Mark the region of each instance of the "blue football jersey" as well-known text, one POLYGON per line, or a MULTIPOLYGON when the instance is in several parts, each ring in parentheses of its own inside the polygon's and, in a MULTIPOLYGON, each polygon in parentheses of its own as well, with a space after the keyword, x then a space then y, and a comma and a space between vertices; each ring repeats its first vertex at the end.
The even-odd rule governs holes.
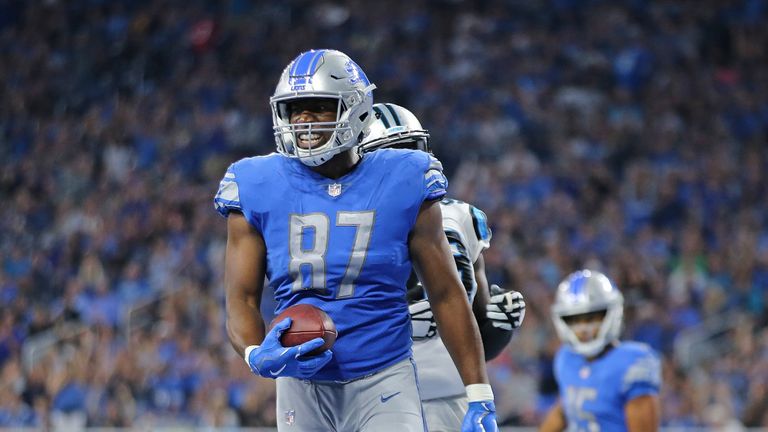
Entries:
POLYGON ((659 358, 649 346, 634 342, 623 342, 592 362, 565 345, 557 352, 554 362, 554 372, 559 386, 560 398, 568 426, 568 431, 627 431, 624 409, 627 402, 637 397, 645 395, 657 395, 660 389, 661 369, 659 358))
POLYGON ((311 170, 299 161, 276 154, 243 159, 231 165, 222 180, 214 202, 218 211, 225 216, 232 210, 241 211, 249 223, 262 234, 267 248, 267 276, 277 302, 277 313, 294 304, 307 303, 323 309, 333 319, 338 332, 333 359, 314 378, 318 380, 348 380, 376 372, 409 356, 411 343, 410 323, 405 294, 411 263, 408 248, 408 238, 423 201, 443 198, 447 185, 440 163, 427 153, 411 150, 383 149, 366 155, 351 172, 339 179, 329 179, 311 170))

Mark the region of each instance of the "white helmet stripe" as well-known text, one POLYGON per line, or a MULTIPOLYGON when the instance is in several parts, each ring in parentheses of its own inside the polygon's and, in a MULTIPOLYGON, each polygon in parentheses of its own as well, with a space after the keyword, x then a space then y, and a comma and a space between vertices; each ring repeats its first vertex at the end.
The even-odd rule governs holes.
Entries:
POLYGON ((387 103, 383 104, 387 109, 391 116, 393 125, 396 126, 402 126, 403 124, 398 116, 396 111, 391 104, 387 103))
POLYGON ((385 104, 377 104, 373 106, 373 109, 377 115, 377 119, 382 122, 382 123, 386 129, 392 127, 392 123, 391 118, 385 111, 380 108, 380 106, 385 104))

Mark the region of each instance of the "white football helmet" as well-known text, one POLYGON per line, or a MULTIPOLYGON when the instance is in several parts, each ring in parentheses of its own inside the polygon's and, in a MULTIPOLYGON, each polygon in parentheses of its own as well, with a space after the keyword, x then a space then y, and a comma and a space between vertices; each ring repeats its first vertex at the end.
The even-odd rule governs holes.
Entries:
POLYGON ((622 325, 623 315, 623 296, 607 277, 600 272, 589 270, 581 270, 571 274, 559 284, 551 311, 556 330, 561 340, 571 346, 577 353, 589 357, 599 354, 609 343, 618 340, 622 325), (598 311, 605 311, 606 313, 600 325, 598 334, 593 340, 582 343, 563 318, 598 311))
POLYGON ((299 158, 302 163, 311 166, 321 165, 337 154, 355 147, 362 141, 373 118, 371 110, 373 102, 372 90, 377 87, 370 83, 362 69, 344 53, 334 50, 323 49, 304 52, 294 59, 283 71, 270 102, 273 115, 273 126, 278 152, 288 157, 299 158), (338 100, 336 122, 316 122, 293 125, 290 121, 289 103, 301 98, 329 98, 338 100), (328 141, 317 147, 304 149, 298 146, 298 133, 309 134, 318 132, 333 132, 328 141))
POLYGON ((430 152, 428 131, 423 128, 420 122, 412 112, 401 106, 390 103, 380 103, 373 105, 374 119, 370 126, 370 132, 359 146, 359 153, 366 153, 380 148, 393 147, 415 149, 430 152))

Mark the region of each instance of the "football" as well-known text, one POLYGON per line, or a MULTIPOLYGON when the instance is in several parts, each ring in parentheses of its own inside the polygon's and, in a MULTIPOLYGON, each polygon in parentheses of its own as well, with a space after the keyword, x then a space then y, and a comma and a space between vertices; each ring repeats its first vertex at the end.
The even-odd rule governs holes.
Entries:
POLYGON ((282 333, 280 341, 282 345, 286 347, 299 345, 315 338, 322 338, 325 342, 323 346, 305 355, 311 356, 319 354, 333 346, 337 336, 337 331, 334 323, 330 317, 321 309, 309 304, 297 304, 286 309, 272 320, 269 326, 270 331, 276 323, 289 316, 292 320, 291 326, 282 333))

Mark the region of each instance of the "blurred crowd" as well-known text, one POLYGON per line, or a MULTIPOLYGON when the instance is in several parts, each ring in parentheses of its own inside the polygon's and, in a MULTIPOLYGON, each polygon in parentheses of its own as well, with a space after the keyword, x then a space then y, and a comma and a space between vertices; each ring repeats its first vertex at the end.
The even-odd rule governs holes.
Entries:
POLYGON ((558 343, 549 320, 549 304, 558 281, 580 267, 601 269, 614 279, 627 298, 625 338, 647 342, 663 354, 662 422, 666 426, 768 427, 768 50, 768 0, 567 0, 253 1, 0 0, 0 301, 0 426, 258 426, 275 424, 274 382, 253 376, 230 347, 224 331, 222 272, 225 224, 213 210, 212 197, 228 164, 241 157, 274 150, 268 101, 281 70, 297 53, 312 48, 338 48, 353 57, 377 86, 374 99, 408 106, 432 133, 432 143, 451 180, 449 194, 486 210, 494 235, 485 259, 489 281, 522 291, 530 308, 524 325, 506 351, 489 365, 502 425, 536 425, 557 394, 550 364, 558 343), (700 349, 682 359, 677 342, 692 331, 712 337, 720 351, 700 349))

